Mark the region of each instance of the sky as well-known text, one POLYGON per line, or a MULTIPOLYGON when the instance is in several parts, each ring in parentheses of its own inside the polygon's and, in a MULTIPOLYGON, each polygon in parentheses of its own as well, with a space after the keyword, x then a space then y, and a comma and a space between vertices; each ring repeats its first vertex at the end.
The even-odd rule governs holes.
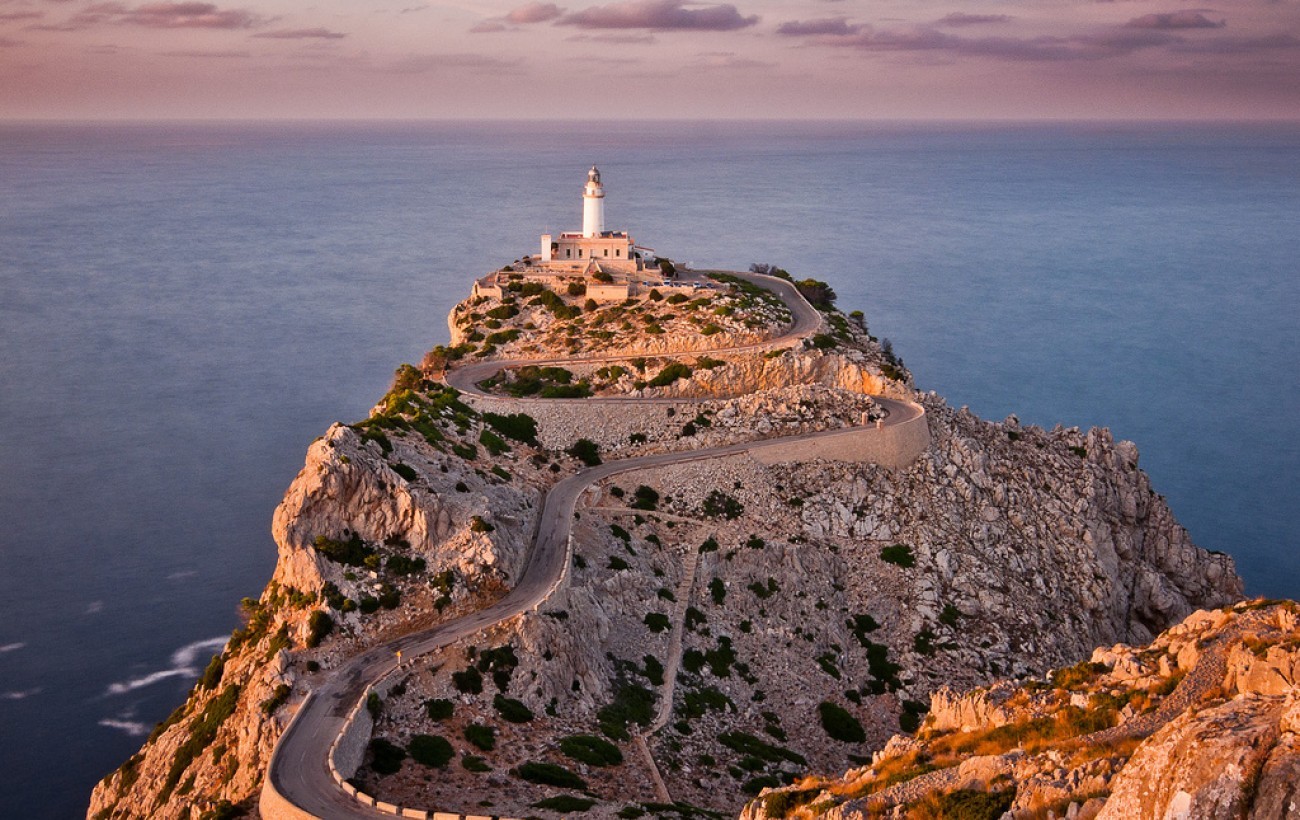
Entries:
POLYGON ((0 0, 0 119, 833 119, 982 120, 1101 119, 1205 120, 1300 119, 1300 0, 1232 0, 1208 7, 1161 0, 747 0, 723 3, 676 0, 425 2, 421 0, 217 0, 213 2, 109 0, 0 0))

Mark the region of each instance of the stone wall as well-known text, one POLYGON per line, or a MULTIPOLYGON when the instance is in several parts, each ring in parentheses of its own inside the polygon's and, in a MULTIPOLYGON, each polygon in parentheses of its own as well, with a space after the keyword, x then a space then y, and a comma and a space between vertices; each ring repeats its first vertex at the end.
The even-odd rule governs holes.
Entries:
POLYGON ((815 438, 763 447, 754 449, 751 454, 759 463, 770 464, 811 461, 817 459, 836 461, 874 463, 890 468, 905 467, 917 458, 931 444, 927 417, 923 413, 917 417, 894 425, 877 428, 870 426, 857 428, 815 438))

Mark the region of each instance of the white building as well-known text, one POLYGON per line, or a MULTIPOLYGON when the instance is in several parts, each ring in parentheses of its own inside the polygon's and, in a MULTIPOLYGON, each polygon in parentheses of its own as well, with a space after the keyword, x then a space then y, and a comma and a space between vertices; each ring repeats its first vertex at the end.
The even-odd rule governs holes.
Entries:
POLYGON ((626 231, 606 230, 604 209, 605 193, 598 168, 592 165, 583 192, 583 226, 581 231, 563 232, 556 236, 544 233, 541 237, 539 256, 531 261, 535 264, 557 270, 585 271, 593 261, 605 270, 629 272, 640 270, 653 253, 651 249, 637 246, 626 231))

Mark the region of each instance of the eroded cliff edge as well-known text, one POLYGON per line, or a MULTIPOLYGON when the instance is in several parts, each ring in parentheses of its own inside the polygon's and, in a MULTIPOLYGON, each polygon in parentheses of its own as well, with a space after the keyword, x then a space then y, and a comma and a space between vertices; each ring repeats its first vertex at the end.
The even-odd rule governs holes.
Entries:
POLYGON ((500 596, 520 575, 544 492, 588 462, 874 423, 881 409, 866 393, 912 399, 925 406, 931 445, 906 467, 800 459, 767 463, 747 455, 697 461, 618 477, 591 488, 578 508, 573 564, 564 583, 545 605, 418 663, 381 703, 369 761, 355 777, 372 794, 406 805, 517 816, 576 811, 629 816, 664 801, 632 739, 666 711, 664 727, 645 738, 672 800, 685 806, 659 812, 736 811, 750 795, 810 771, 838 771, 865 760, 901 727, 914 729, 939 685, 965 687, 1078 661, 1100 645, 1144 642, 1196 609, 1222 606, 1242 594, 1230 559, 1195 548, 1138 466, 1137 448, 1100 430, 1043 429, 981 419, 913 389, 906 369, 861 323, 824 305, 821 332, 793 343, 727 355, 721 349, 777 336, 789 313, 764 295, 738 286, 713 292, 595 307, 568 293, 465 302, 452 315, 461 345, 399 372, 393 388, 364 423, 334 426, 314 444, 274 518, 280 563, 260 600, 244 602, 248 619, 180 707, 133 758, 95 789, 91 817, 228 816, 251 810, 271 748, 299 700, 341 660, 391 637, 471 611, 500 596), (450 358, 563 357, 596 333, 640 334, 658 327, 626 360, 514 369, 496 378, 500 399, 467 399, 433 379, 450 358), (515 396, 575 395, 572 399, 521 404, 515 396), (583 401, 586 395, 643 399, 618 404, 583 401), (670 711, 660 709, 676 669, 670 711))

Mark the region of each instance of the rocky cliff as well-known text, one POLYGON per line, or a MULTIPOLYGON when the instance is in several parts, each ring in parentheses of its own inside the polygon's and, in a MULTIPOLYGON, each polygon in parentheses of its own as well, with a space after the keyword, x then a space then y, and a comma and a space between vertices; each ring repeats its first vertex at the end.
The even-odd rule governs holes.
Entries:
POLYGON ((498 598, 520 577, 545 493, 561 478, 597 461, 874 424, 883 411, 866 393, 912 399, 924 405, 932 444, 906 467, 793 457, 763 460, 744 453, 621 474, 591 486, 576 509, 571 567, 546 603, 414 663, 370 709, 377 719, 369 755, 354 780, 369 793, 402 805, 516 816, 734 813, 753 795, 805 775, 867 763, 893 733, 916 728, 940 686, 970 687, 1007 675, 1031 675, 1088 657, 1095 646, 1146 641, 1195 610, 1234 602, 1242 590, 1229 558, 1195 548, 1139 467, 1137 449, 1102 430, 1038 429, 1015 421, 988 422, 913 390, 907 370, 861 324, 826 306, 818 334, 766 348, 790 313, 739 285, 678 300, 646 298, 611 309, 563 293, 471 300, 452 313, 458 344, 398 373, 393 388, 363 423, 334 426, 315 443, 274 518, 280 559, 272 582, 183 706, 92 796, 91 817, 224 817, 252 811, 270 750, 298 702, 345 659, 395 636, 458 617, 498 598), (501 397, 467 398, 431 378, 447 367, 511 354, 553 359, 596 345, 623 324, 674 329, 625 360, 504 371, 484 383, 501 397), (709 340, 730 334, 752 349, 723 354, 709 340))
POLYGON ((1295 603, 1249 602, 1212 611, 1198 611, 1145 646, 1118 645, 1096 649, 1089 660, 1039 677, 963 692, 946 687, 932 694, 930 714, 916 737, 896 736, 869 763, 839 778, 806 777, 791 786, 769 791, 745 807, 744 820, 771 818, 964 817, 1042 818, 1050 816, 1107 820, 1290 818, 1300 814, 1300 631, 1295 603))

